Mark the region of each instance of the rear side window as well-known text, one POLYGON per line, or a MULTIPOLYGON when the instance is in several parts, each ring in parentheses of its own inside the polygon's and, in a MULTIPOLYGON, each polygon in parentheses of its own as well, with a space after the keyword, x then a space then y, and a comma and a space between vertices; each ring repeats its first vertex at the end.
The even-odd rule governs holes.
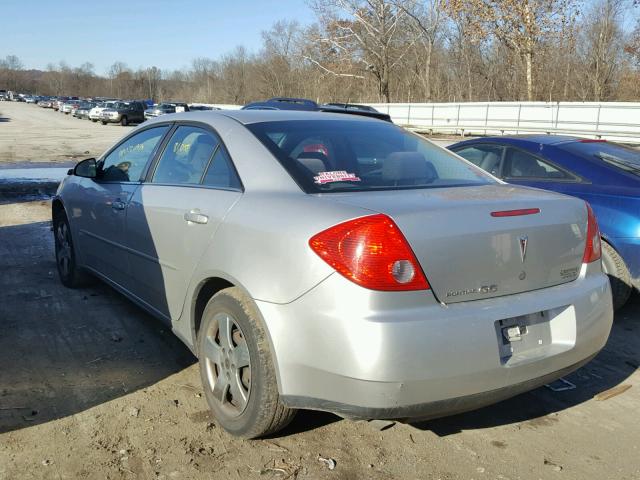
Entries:
POLYGON ((204 129, 190 126, 180 126, 176 130, 169 141, 158 163, 152 179, 152 183, 187 184, 196 185, 200 183, 211 158, 219 143, 218 139, 204 129))
POLYGON ((180 126, 176 130, 169 141, 158 163, 151 181, 155 183, 192 185, 203 185, 222 188, 240 188, 240 183, 227 153, 217 136, 211 132, 201 128, 192 126, 180 126))
POLYGON ((573 179, 573 177, 552 165, 529 153, 521 150, 509 147, 506 152, 503 170, 503 176, 507 178, 518 178, 555 179, 573 179))
POLYGON ((327 120, 264 122, 246 125, 248 129, 267 147, 305 192, 310 193, 350 191, 386 190, 491 184, 495 181, 481 170, 462 161, 450 152, 434 145, 421 137, 387 122, 350 120, 327 120))

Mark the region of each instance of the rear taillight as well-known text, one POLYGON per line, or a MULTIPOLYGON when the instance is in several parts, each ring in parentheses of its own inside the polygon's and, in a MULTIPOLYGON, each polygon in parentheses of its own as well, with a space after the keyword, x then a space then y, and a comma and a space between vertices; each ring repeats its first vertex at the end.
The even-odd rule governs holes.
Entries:
POLYGON ((583 257, 583 263, 590 263, 600 259, 601 257, 601 242, 600 233, 596 219, 592 209, 589 204, 585 202, 586 204, 588 215, 588 219, 585 250, 583 257))
POLYGON ((308 241, 313 251, 338 272, 358 285, 372 290, 391 291, 408 291, 430 289, 429 285, 416 258, 405 237, 391 218, 382 214, 376 214, 355 219, 333 226, 317 234, 308 241))

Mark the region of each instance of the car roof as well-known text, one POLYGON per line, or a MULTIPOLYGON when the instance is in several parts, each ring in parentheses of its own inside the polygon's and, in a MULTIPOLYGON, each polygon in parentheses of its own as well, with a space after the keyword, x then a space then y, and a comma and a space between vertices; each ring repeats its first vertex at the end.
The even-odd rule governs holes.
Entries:
POLYGON ((569 143, 583 140, 583 137, 578 137, 566 135, 536 134, 521 134, 519 135, 507 135, 484 137, 482 137, 459 143, 473 143, 485 141, 489 142, 493 141, 497 142, 516 143, 532 143, 542 145, 555 145, 565 143, 569 143))
POLYGON ((344 121, 363 122, 380 121, 374 118, 355 115, 346 115, 339 113, 334 113, 314 111, 286 110, 219 110, 215 111, 203 111, 187 112, 178 114, 180 120, 194 120, 205 121, 209 118, 215 119, 215 116, 223 115, 233 119, 245 125, 263 122, 317 120, 329 120, 344 121))

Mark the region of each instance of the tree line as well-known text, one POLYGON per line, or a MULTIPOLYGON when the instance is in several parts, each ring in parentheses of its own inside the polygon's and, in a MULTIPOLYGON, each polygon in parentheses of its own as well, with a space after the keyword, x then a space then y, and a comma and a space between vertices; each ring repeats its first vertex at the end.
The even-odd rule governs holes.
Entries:
POLYGON ((74 68, 63 61, 48 64, 45 70, 26 70, 18 57, 11 55, 0 61, 0 88, 45 95, 71 95, 240 104, 275 96, 305 97, 320 101, 368 102, 441 102, 531 100, 558 101, 634 101, 640 98, 640 22, 628 29, 629 18, 637 14, 639 0, 309 0, 308 4, 315 14, 315 23, 304 26, 293 20, 280 20, 262 33, 262 47, 254 53, 241 46, 218 58, 195 58, 187 68, 164 71, 154 66, 134 69, 122 62, 116 62, 103 74, 98 74, 90 61, 74 68))

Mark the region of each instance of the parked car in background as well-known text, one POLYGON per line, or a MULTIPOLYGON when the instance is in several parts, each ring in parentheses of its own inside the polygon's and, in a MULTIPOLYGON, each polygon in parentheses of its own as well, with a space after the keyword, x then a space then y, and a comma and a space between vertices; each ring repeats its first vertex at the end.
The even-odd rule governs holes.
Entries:
POLYGON ((117 100, 108 100, 99 103, 94 107, 90 110, 89 114, 88 119, 94 122, 97 122, 101 120, 101 114, 104 109, 110 108, 114 106, 117 102, 117 100))
POLYGON ((190 107, 186 103, 182 102, 165 102, 147 109, 144 112, 144 118, 148 119, 157 117, 161 115, 173 113, 189 111, 190 107))
POLYGON ((190 105, 189 107, 189 111, 203 111, 218 110, 222 110, 218 107, 211 106, 205 105, 199 105, 195 104, 197 105, 190 105))
POLYGON ((61 96, 59 97, 57 97, 57 99, 53 104, 53 110, 55 111, 59 111, 63 104, 69 100, 70 100, 69 97, 61 96))
POLYGON ((90 110, 98 104, 94 102, 81 102, 78 107, 73 114, 76 118, 83 119, 88 119, 90 110))
POLYGON ((219 425, 235 435, 251 438, 274 433, 291 421, 297 408, 331 411, 348 418, 421 419, 448 415, 484 406, 549 383, 586 363, 606 344, 613 318, 610 286, 600 263, 600 237, 591 208, 578 198, 505 184, 445 149, 388 122, 352 115, 310 112, 240 110, 182 113, 150 120, 134 130, 99 158, 81 161, 61 184, 52 203, 56 261, 62 284, 76 288, 88 270, 164 321, 198 356, 204 395, 219 425))
POLYGON ((60 111, 61 112, 68 115, 73 113, 74 110, 77 109, 81 102, 78 100, 70 100, 66 102, 61 106, 60 111))
POLYGON ((386 121, 391 122, 391 118, 388 114, 382 113, 371 107, 362 105, 342 103, 330 103, 320 105, 313 101, 308 99, 281 97, 276 97, 265 101, 253 102, 242 107, 243 110, 295 110, 353 114, 358 115, 375 118, 386 121))
POLYGON ((549 190, 582 198, 592 206, 599 225, 603 240, 602 264, 605 272, 609 275, 616 309, 623 306, 634 289, 640 289, 640 151, 633 148, 605 141, 565 136, 543 135, 521 135, 480 138, 457 143, 448 148, 478 166, 509 183, 549 190))
POLYGON ((110 123, 119 123, 123 126, 127 126, 131 123, 142 123, 145 119, 144 115, 145 109, 144 104, 139 101, 122 101, 120 102, 115 102, 114 105, 109 108, 105 108, 100 115, 100 120, 103 125, 110 123))
POLYGON ((37 102, 37 98, 34 96, 25 96, 24 99, 25 103, 34 104, 37 102))

